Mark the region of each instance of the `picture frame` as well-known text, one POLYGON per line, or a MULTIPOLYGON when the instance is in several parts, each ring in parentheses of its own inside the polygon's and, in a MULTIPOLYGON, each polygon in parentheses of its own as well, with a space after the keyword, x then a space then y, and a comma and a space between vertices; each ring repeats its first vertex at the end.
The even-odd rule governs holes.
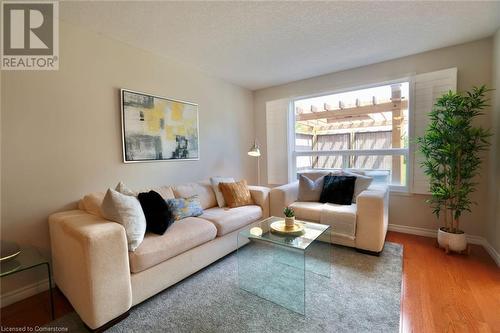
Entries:
POLYGON ((168 161, 188 161, 199 160, 200 156, 199 149, 199 123, 198 104, 127 89, 120 89, 123 163, 130 163, 168 161))

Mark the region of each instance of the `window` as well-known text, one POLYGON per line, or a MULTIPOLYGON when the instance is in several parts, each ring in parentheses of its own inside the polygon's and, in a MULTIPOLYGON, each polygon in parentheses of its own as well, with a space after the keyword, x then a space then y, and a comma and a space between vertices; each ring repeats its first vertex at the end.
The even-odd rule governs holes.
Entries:
POLYGON ((370 88, 296 100, 294 101, 295 143, 293 151, 295 163, 295 171, 298 172, 315 169, 363 169, 367 175, 373 176, 376 182, 388 183, 397 188, 406 189, 408 182, 408 173, 409 141, 408 137, 409 119, 409 82, 398 82, 370 88))

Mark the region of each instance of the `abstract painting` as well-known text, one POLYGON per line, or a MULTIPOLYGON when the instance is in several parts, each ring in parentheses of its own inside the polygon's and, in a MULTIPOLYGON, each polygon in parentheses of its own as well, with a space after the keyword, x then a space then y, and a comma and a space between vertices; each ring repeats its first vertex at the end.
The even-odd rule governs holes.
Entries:
POLYGON ((198 104, 165 98, 133 91, 121 89, 123 154, 125 163, 132 162, 164 161, 181 160, 199 160, 198 104))

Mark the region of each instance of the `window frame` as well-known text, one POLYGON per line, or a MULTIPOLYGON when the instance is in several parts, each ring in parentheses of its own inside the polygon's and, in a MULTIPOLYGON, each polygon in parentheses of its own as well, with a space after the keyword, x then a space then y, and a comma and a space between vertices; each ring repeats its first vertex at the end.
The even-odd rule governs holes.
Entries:
POLYGON ((406 184, 401 185, 389 184, 389 190, 392 192, 398 192, 409 193, 412 176, 412 169, 414 144, 412 140, 414 131, 413 127, 414 119, 414 97, 415 93, 414 74, 400 78, 386 81, 380 81, 373 83, 349 87, 321 93, 295 97, 290 100, 289 109, 289 145, 288 149, 291 168, 290 175, 296 178, 297 172, 296 160, 298 156, 329 156, 333 155, 338 156, 395 156, 393 155, 403 156, 406 160, 406 184), (394 84, 408 83, 408 95, 409 100, 408 107, 408 133, 409 143, 407 148, 370 149, 352 150, 327 150, 323 151, 305 150, 295 150, 295 103, 300 100, 336 94, 394 84))

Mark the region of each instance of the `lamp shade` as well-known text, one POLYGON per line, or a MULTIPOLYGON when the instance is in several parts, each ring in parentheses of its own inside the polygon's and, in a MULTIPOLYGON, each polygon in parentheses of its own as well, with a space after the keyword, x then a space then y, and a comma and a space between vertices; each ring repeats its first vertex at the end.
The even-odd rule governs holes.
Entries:
POLYGON ((248 152, 249 157, 250 156, 257 157, 261 156, 260 150, 257 144, 258 143, 254 143, 253 145, 248 152))

